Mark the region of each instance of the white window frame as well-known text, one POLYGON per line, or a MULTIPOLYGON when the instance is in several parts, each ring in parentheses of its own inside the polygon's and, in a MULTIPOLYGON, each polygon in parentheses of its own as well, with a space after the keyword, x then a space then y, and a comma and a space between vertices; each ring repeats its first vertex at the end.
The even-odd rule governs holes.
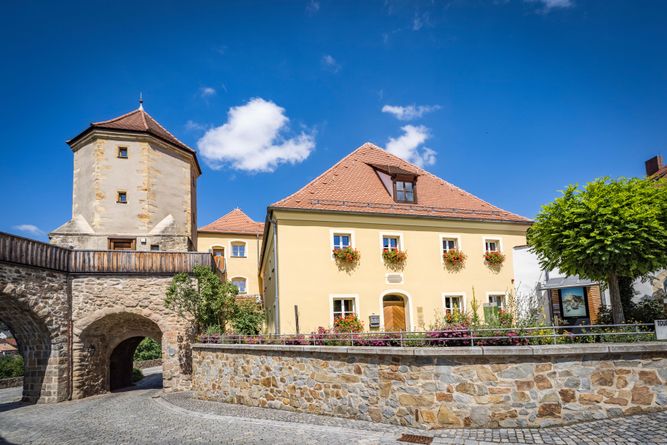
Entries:
POLYGON ((247 258, 248 254, 248 242, 245 240, 238 239, 234 240, 230 240, 229 243, 229 258, 247 258), (234 244, 243 244, 244 246, 244 251, 245 255, 243 256, 234 256, 234 250, 233 252, 234 244))
POLYGON ((354 304, 353 310, 354 314, 360 319, 359 294, 329 294, 329 326, 333 328, 334 322, 334 300, 341 299, 354 300, 353 306, 354 304))
POLYGON ((487 253, 486 246, 487 241, 496 241, 498 244, 498 252, 503 253, 504 253, 504 249, 502 237, 494 235, 487 235, 482 238, 482 252, 487 253))
POLYGON ((379 258, 381 263, 384 262, 383 258, 382 253, 384 249, 383 241, 384 237, 393 237, 398 238, 398 244, 397 248, 401 251, 405 251, 406 249, 405 243, 405 239, 402 232, 379 232, 379 239, 380 253, 379 258))
POLYGON ((241 276, 235 276, 230 279, 233 285, 235 279, 243 279, 245 282, 245 291, 241 292, 240 288, 239 291, 239 295, 243 295, 248 294, 248 281, 247 277, 241 276))
POLYGON ((490 303, 489 299, 490 299, 491 296, 502 296, 503 298, 503 304, 498 308, 501 309, 505 309, 505 308, 507 304, 507 292, 503 291, 493 291, 489 292, 486 292, 486 299, 485 303, 490 303))
POLYGON ((457 249, 461 251, 463 250, 462 245, 462 238, 460 234, 444 233, 440 233, 438 236, 439 244, 439 248, 438 253, 439 251, 440 262, 444 265, 443 253, 444 255, 443 242, 445 240, 456 240, 457 249))
POLYGON ((355 239, 355 234, 354 230, 345 228, 341 228, 339 229, 329 229, 329 250, 331 261, 336 260, 333 254, 334 246, 334 235, 350 235, 350 248, 356 248, 355 239))
POLYGON ((465 313, 467 309, 467 297, 465 292, 443 292, 441 295, 441 302, 444 315, 448 309, 445 304, 446 298, 450 297, 461 297, 461 307, 460 309, 461 313, 465 313))

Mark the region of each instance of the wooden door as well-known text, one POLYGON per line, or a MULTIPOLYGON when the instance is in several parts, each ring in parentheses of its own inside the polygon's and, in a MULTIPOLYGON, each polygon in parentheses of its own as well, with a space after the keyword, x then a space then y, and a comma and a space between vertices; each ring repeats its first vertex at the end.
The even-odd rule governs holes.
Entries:
POLYGON ((406 331, 405 308, 404 301, 385 301, 383 309, 384 317, 384 327, 385 331, 406 331))

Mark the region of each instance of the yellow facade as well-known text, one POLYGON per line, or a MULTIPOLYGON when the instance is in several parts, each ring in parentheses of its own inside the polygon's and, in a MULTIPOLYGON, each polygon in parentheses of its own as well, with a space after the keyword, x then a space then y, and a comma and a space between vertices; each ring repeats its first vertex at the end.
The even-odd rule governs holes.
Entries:
POLYGON ((512 248, 526 243, 527 223, 485 222, 397 216, 315 212, 271 209, 274 222, 269 228, 260 271, 263 284, 264 303, 267 310, 268 331, 286 334, 297 332, 297 316, 299 333, 307 333, 333 325, 335 300, 353 300, 354 311, 368 329, 370 315, 380 316, 380 330, 386 329, 384 315, 387 295, 398 296, 404 301, 406 329, 414 331, 426 328, 445 312, 445 305, 460 296, 463 310, 470 310, 474 292, 482 313, 481 305, 489 302, 489 297, 506 294, 513 286, 512 248), (350 234, 352 246, 360 251, 361 259, 354 270, 340 270, 332 255, 333 235, 350 234), (383 235, 398 237, 401 250, 407 251, 407 260, 402 270, 394 271, 385 266, 382 256, 383 235), (457 240, 458 248, 467 255, 466 267, 456 272, 447 270, 442 259, 442 238, 457 240), (485 241, 496 241, 506 258, 500 270, 494 271, 484 264, 485 241))
POLYGON ((262 244, 262 236, 250 234, 216 233, 199 231, 198 236, 198 243, 197 250, 201 252, 213 252, 214 249, 223 249, 226 267, 227 278, 233 282, 239 278, 246 279, 246 296, 257 296, 261 295, 258 274, 258 268, 259 260, 262 244), (234 256, 234 245, 244 245, 244 256, 234 256))

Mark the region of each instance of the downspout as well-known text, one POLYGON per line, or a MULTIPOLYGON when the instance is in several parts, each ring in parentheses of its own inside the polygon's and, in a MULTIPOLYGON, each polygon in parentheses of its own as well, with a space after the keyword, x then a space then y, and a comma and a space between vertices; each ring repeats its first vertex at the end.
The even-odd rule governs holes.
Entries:
POLYGON ((277 227, 277 221, 272 215, 270 222, 273 226, 273 240, 274 248, 273 252, 274 256, 274 269, 275 285, 274 308, 274 312, 275 316, 274 320, 275 330, 275 334, 280 334, 280 317, 279 308, 280 310, 279 301, 279 284, 278 261, 278 250, 277 227))

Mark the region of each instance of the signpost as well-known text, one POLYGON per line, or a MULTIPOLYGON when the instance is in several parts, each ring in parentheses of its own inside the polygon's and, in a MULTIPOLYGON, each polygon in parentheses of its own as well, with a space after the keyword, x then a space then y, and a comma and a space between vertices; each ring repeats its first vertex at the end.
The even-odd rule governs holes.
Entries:
POLYGON ((655 327, 656 339, 659 340, 667 340, 667 320, 655 320, 655 327))

